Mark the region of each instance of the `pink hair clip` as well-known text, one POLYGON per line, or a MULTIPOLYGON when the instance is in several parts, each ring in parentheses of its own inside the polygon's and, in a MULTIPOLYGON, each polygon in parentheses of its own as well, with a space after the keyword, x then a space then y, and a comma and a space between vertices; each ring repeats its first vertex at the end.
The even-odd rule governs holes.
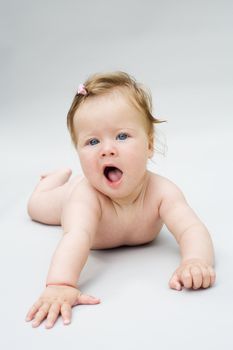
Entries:
POLYGON ((77 94, 80 94, 85 96, 86 94, 87 96, 87 91, 84 85, 82 84, 80 84, 78 88, 77 94))

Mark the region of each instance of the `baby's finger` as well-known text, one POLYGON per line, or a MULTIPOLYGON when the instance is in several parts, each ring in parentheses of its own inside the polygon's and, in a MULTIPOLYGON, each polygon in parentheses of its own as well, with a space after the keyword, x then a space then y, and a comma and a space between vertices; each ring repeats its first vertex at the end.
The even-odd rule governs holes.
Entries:
POLYGON ((216 275, 214 269, 212 267, 208 267, 208 269, 210 276, 210 286, 214 286, 212 285, 214 284, 216 279, 216 275))
POLYGON ((40 308, 38 312, 36 314, 34 320, 32 324, 33 327, 36 327, 40 325, 40 324, 47 315, 48 313, 49 307, 50 309, 50 304, 48 303, 44 303, 40 308))
POLYGON ((41 300, 37 300, 39 301, 35 302, 33 306, 31 307, 26 316, 26 321, 31 321, 34 317, 34 316, 42 305, 43 302, 41 300))
POLYGON ((63 305, 62 303, 61 309, 61 313, 63 320, 64 324, 66 325, 70 323, 71 322, 71 318, 72 312, 70 304, 66 303, 64 303, 63 305))
POLYGON ((169 282, 170 289, 171 288, 177 290, 182 290, 182 286, 180 282, 177 274, 175 272, 169 282))
POLYGON ((181 274, 181 281, 184 286, 184 287, 188 289, 192 287, 192 278, 189 268, 185 268, 181 274))
POLYGON ((60 312, 60 304, 58 303, 53 303, 50 308, 48 312, 47 320, 45 326, 47 328, 52 328, 57 319, 60 312))
POLYGON ((206 268, 201 267, 203 268, 201 268, 202 272, 202 288, 203 288, 207 289, 206 288, 210 287, 211 280, 209 270, 206 268))
POLYGON ((202 272, 200 268, 201 267, 195 266, 191 268, 191 272, 193 283, 193 289, 199 289, 202 285, 203 280, 202 273, 202 272))
POLYGON ((96 304, 100 303, 100 299, 99 299, 95 297, 83 294, 81 294, 78 298, 77 304, 96 304))

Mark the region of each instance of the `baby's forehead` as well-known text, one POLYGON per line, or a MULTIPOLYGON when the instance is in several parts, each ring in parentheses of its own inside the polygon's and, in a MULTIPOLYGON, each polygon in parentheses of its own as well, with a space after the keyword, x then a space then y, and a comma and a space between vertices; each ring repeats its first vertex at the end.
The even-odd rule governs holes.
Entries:
POLYGON ((88 120, 90 117, 93 121, 100 117, 109 119, 116 119, 117 117, 122 118, 122 115, 126 119, 134 117, 136 118, 143 113, 138 110, 127 95, 126 96, 120 91, 114 89, 114 90, 104 94, 93 96, 89 96, 84 100, 75 113, 75 120, 82 120, 80 119, 88 120))
POLYGON ((96 96, 92 98, 88 101, 77 111, 74 122, 75 130, 77 134, 81 135, 93 132, 96 130, 112 130, 129 129, 134 130, 144 128, 144 119, 141 112, 132 105, 130 101, 123 96, 119 97, 115 95, 114 96, 109 94, 107 98, 103 96, 96 96))

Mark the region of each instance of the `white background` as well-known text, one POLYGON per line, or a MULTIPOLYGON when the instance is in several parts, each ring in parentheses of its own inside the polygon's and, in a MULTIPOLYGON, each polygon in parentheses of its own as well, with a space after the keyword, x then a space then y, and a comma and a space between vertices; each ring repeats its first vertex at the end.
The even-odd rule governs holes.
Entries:
POLYGON ((170 0, 150 1, 120 0, 116 1, 19 1, 0 1, 0 70, 0 155, 1 163, 0 186, 0 219, 1 224, 0 247, 1 290, 0 347, 6 349, 24 348, 89 349, 196 349, 229 349, 233 346, 232 325, 233 300, 232 259, 232 134, 233 48, 232 1, 222 0, 175 1, 170 0), (215 287, 207 290, 175 292, 168 288, 168 280, 179 263, 179 250, 171 234, 164 227, 157 241, 145 246, 92 252, 80 279, 80 290, 103 299, 98 306, 81 306, 73 309, 73 323, 65 328, 60 319, 52 330, 45 330, 44 325, 36 329, 24 321, 25 313, 42 291, 52 254, 62 234, 61 228, 42 225, 29 220, 26 210, 27 201, 42 172, 70 166, 76 176, 81 170, 66 128, 66 114, 78 85, 92 73, 111 70, 125 70, 151 89, 154 103, 154 115, 169 122, 158 126, 159 141, 167 144, 168 149, 165 157, 157 153, 149 165, 150 169, 171 179, 181 188, 190 204, 209 228, 215 245, 217 281, 215 287))

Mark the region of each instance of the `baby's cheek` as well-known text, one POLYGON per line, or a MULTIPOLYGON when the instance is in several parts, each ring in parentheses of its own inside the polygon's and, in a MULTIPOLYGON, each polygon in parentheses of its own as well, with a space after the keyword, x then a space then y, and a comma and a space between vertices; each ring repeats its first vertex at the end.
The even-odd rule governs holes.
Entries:
POLYGON ((129 164, 135 168, 139 167, 138 171, 139 169, 139 172, 142 167, 146 164, 147 160, 147 155, 146 150, 143 149, 143 146, 139 152, 138 148, 137 148, 132 152, 130 152, 128 153, 126 158, 127 158, 129 164))
POLYGON ((97 172, 96 171, 94 164, 92 160, 88 161, 88 160, 81 163, 82 167, 83 170, 86 176, 86 177, 90 177, 95 176, 93 175, 97 172))
POLYGON ((96 159, 96 157, 86 157, 82 159, 80 159, 80 161, 84 174, 89 181, 94 185, 96 184, 96 181, 99 181, 99 175, 100 169, 98 166, 96 159))

